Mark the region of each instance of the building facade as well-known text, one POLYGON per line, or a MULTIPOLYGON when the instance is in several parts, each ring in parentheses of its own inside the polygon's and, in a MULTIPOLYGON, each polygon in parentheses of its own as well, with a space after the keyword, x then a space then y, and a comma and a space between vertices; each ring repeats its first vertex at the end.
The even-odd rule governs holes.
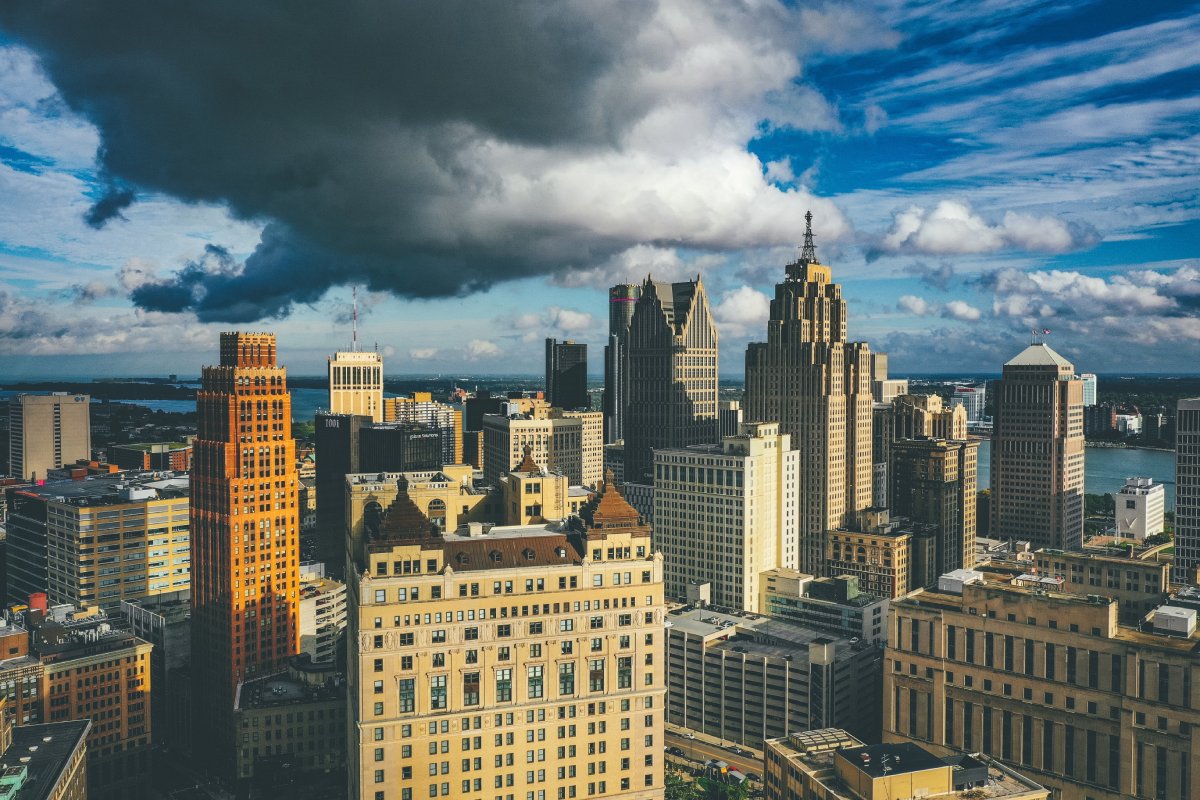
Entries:
POLYGON ((1171 579, 1173 583, 1183 585, 1195 582, 1196 567, 1200 565, 1200 398, 1180 399, 1177 404, 1176 429, 1176 505, 1175 510, 1174 559, 1171 579))
POLYGON ((350 797, 452 797, 468 799, 544 792, 546 797, 662 798, 664 789, 665 637, 661 557, 651 554, 649 532, 614 487, 607 487, 584 514, 585 524, 497 528, 442 534, 403 493, 388 509, 379 527, 351 541, 356 577, 350 587, 350 797))
POLYGON ((442 464, 456 464, 463 463, 463 426, 462 411, 450 405, 434 401, 430 392, 414 392, 411 397, 384 398, 384 421, 417 423, 438 430, 442 437, 442 452, 440 458, 442 464))
POLYGON ((834 725, 849 728, 865 738, 878 739, 882 649, 871 644, 841 639, 788 622, 764 619, 752 620, 701 609, 672 612, 668 640, 668 723, 759 749, 765 741, 794 731, 834 725))
POLYGON ((0 756, 0 795, 21 800, 28 796, 37 800, 85 800, 89 797, 87 774, 87 741, 91 723, 86 720, 21 726, 12 729, 5 737, 7 747, 0 756))
POLYGON ((46 395, 19 394, 9 399, 9 455, 8 474, 24 480, 45 479, 50 470, 59 469, 79 460, 87 461, 91 456, 90 401, 89 395, 69 395, 62 392, 46 395))
POLYGON ((291 401, 286 382, 286 370, 277 364, 274 334, 221 333, 219 365, 204 367, 197 399, 198 432, 191 483, 192 603, 192 685, 197 753, 220 774, 234 774, 235 734, 232 718, 236 687, 245 680, 279 671, 299 648, 298 603, 299 523, 295 447, 291 432, 291 401))
POLYGON ((888 599, 896 599, 917 588, 928 585, 936 580, 937 531, 934 526, 891 517, 887 509, 864 509, 853 526, 827 532, 826 568, 833 575, 854 577, 864 592, 888 599))
POLYGON ((591 410, 587 384, 587 345, 569 340, 561 342, 548 337, 545 341, 545 364, 546 398, 550 405, 567 410, 591 410))
POLYGON ((1200 724, 1200 669, 1196 659, 1200 638, 1195 632, 1195 612, 1189 609, 1191 628, 1119 625, 1118 602, 1100 591, 1091 595, 1064 594, 1041 586, 1024 586, 1008 574, 984 572, 973 582, 921 592, 893 604, 884 686, 884 742, 916 741, 941 753, 979 750, 1022 770, 1066 800, 1195 797, 1196 764, 1200 762, 1200 739, 1193 733, 1200 724))
POLYGON ((968 417, 964 406, 945 407, 939 395, 926 395, 904 394, 892 399, 893 413, 891 418, 893 426, 893 439, 934 438, 952 440, 966 440, 968 433, 968 417))
POLYGON ((951 407, 962 406, 965 410, 967 421, 971 423, 982 421, 986 415, 986 383, 978 386, 956 386, 950 400, 951 407))
POLYGON ((374 352, 354 351, 337 352, 328 359, 329 397, 329 412, 335 414, 352 414, 370 417, 375 423, 384 421, 383 382, 383 360, 381 354, 374 352))
POLYGON ((509 414, 487 415, 483 416, 484 480, 492 484, 524 459, 524 447, 530 447, 533 461, 543 470, 563 473, 571 484, 594 487, 602 481, 604 455, 602 414, 598 412, 568 412, 548 407, 544 402, 533 406, 529 412, 513 411, 509 414))
POLYGON ((846 575, 824 578, 818 578, 785 568, 777 568, 763 574, 761 582, 763 595, 759 610, 772 617, 794 623, 806 628, 831 634, 847 639, 864 641, 883 646, 886 641, 886 628, 889 602, 887 598, 861 592, 858 577, 846 575))
POLYGON ((776 286, 765 343, 750 343, 746 355, 745 415, 748 421, 779 421, 781 433, 789 435, 792 447, 801 453, 799 504, 799 570, 812 574, 823 575, 824 532, 853 522, 856 512, 873 504, 872 420, 873 408, 871 353, 866 343, 847 341, 847 313, 840 286, 833 282, 830 268, 817 262, 809 214, 802 257, 786 267, 786 279, 776 286))
POLYGON ((1088 407, 1097 405, 1097 375, 1090 373, 1084 373, 1079 376, 1083 384, 1083 406, 1088 407))
POLYGON ((1004 365, 1002 378, 995 383, 995 412, 991 451, 991 514, 990 537, 1030 541, 1035 547, 1080 548, 1083 534, 1084 447, 1082 383, 1074 374, 1074 366, 1042 342, 1030 346, 1004 365))
POLYGON ((1165 491, 1162 484, 1157 484, 1149 477, 1128 477, 1124 485, 1115 497, 1115 512, 1118 536, 1143 542, 1147 537, 1161 535, 1164 531, 1165 507, 1165 491))
POLYGON ((646 278, 629 327, 629 399, 624 433, 625 481, 652 485, 655 449, 713 444, 717 439, 718 359, 718 334, 702 280, 666 284, 646 278))
POLYGON ((190 470, 192 460, 191 445, 183 442, 164 442, 160 443, 143 443, 113 446, 108 448, 108 459, 110 464, 114 464, 122 470, 157 470, 186 472, 190 470))
POLYGON ((663 552, 665 561, 665 589, 667 596, 678 601, 687 597, 689 585, 710 584, 712 604, 718 607, 755 612, 760 611, 760 574, 779 566, 795 568, 797 560, 797 508, 795 498, 799 481, 800 453, 791 449, 788 435, 780 434, 777 423, 743 423, 740 434, 724 438, 720 444, 654 451, 654 547, 663 552))
POLYGON ((628 334, 637 301, 641 293, 641 287, 636 284, 619 284, 609 289, 609 335, 604 349, 605 381, 602 408, 604 416, 604 443, 611 444, 623 440, 625 418, 629 395, 628 334))
POLYGON ((325 576, 324 564, 318 562, 300 565, 300 599, 299 608, 300 652, 308 655, 314 664, 333 663, 339 647, 343 641, 347 622, 346 613, 346 587, 344 583, 325 576))
POLYGON ((938 439, 895 440, 890 447, 891 461, 889 469, 892 485, 889 495, 891 512, 917 522, 936 526, 938 538, 935 569, 938 575, 961 568, 970 568, 975 562, 978 441, 949 441, 938 439))

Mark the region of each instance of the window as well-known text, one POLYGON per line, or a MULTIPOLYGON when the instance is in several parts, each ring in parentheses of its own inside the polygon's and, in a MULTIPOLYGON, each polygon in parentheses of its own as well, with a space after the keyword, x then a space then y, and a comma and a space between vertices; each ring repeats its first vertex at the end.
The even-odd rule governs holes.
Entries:
POLYGON ((478 705, 480 701, 480 672, 468 672, 463 675, 463 698, 464 705, 478 705))
POLYGON ((590 691, 595 692, 603 691, 605 682, 605 664, 604 659, 591 659, 589 662, 589 687, 590 691))
POLYGON ((560 695, 569 696, 575 694, 575 664, 571 662, 559 664, 559 691, 560 695))
POLYGON ((470 641, 479 639, 479 631, 478 627, 468 627, 464 629, 464 639, 470 641))
POLYGON ((620 657, 618 660, 618 688, 624 689, 631 688, 632 684, 632 657, 620 657))
POLYGON ((511 637, 511 624, 503 624, 497 626, 497 636, 502 637, 511 637))
POLYGON ((436 710, 447 708, 447 679, 445 675, 436 675, 431 677, 431 707, 436 710))
POLYGON ((528 667, 528 699, 543 698, 543 666, 539 665, 533 665, 528 667))
POLYGON ((415 710, 415 679, 410 678, 399 680, 399 688, 400 712, 411 712, 415 710))
POLYGON ((508 668, 496 669, 496 700, 499 702, 511 702, 512 698, 512 670, 508 668))

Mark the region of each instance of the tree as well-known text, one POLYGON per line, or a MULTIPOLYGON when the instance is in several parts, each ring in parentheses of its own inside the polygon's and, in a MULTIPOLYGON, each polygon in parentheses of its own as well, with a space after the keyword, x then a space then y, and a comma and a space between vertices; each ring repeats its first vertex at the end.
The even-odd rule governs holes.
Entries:
POLYGON ((736 784, 726 783, 720 780, 712 778, 699 778, 696 782, 700 788, 698 795, 706 800, 748 800, 748 789, 746 781, 736 784))

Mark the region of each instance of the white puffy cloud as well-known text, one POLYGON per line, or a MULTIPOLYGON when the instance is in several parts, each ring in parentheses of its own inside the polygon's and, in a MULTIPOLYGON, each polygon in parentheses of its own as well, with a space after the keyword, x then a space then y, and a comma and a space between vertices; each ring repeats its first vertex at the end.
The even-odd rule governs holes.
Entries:
POLYGON ((1175 311, 1180 307, 1180 300, 1170 295, 1169 288, 1177 281, 1186 286, 1189 276, 1185 273, 1179 277, 1179 272, 1169 274, 1153 273, 1153 279, 1144 272, 1136 272, 1130 276, 1118 274, 1102 278, 1066 270, 1026 271, 1004 269, 988 275, 983 284, 994 292, 993 311, 998 316, 1025 318, 1056 316, 1071 316, 1161 313, 1175 311))
POLYGON ((767 295, 750 287, 744 285, 738 288, 725 293, 714 309, 714 316, 718 323, 730 323, 747 326, 764 326, 769 317, 770 309, 770 300, 767 295))
POLYGON ((490 341, 479 339, 472 339, 466 343, 464 350, 464 357, 470 361, 479 361, 494 358, 500 356, 502 352, 499 346, 490 341))
POLYGON ((415 361, 423 361, 430 360, 438 356, 439 352, 437 348, 428 347, 422 348, 413 348, 408 351, 409 357, 415 361))
POLYGON ((1052 216, 1037 216, 1010 211, 1006 212, 1000 224, 990 224, 966 203, 952 200, 942 200, 930 211, 914 204, 894 214, 891 229, 879 239, 873 250, 874 257, 884 253, 911 253, 937 255, 989 253, 1005 249, 1014 249, 1058 253, 1089 246, 1098 241, 1098 236, 1089 226, 1068 222, 1052 216))
POLYGON ((902 295, 897 302, 897 307, 901 310, 917 316, 939 316, 960 321, 972 322, 981 319, 982 313, 979 309, 960 299, 951 300, 943 304, 934 303, 916 295, 902 295))
POLYGON ((925 316, 931 314, 932 305, 922 297, 911 295, 904 295, 898 298, 897 305, 899 309, 919 316, 925 316))
POLYGON ((981 318, 982 312, 977 308, 961 300, 950 300, 944 305, 943 310, 944 315, 953 319, 964 321, 976 321, 981 318))

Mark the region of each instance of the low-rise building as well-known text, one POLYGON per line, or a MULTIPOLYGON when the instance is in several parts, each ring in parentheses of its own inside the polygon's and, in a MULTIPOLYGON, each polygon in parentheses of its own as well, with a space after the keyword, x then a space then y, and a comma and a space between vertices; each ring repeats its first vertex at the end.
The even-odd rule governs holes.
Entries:
POLYGON ((148 470, 186 472, 190 471, 192 462, 192 446, 184 442, 161 442, 159 443, 142 443, 119 445, 113 445, 108 448, 108 461, 123 470, 140 471, 148 470))
POLYGON ((1170 560, 1143 559, 1107 553, 1037 549, 1032 555, 1035 575, 1062 579, 1057 590, 1064 593, 1081 595, 1102 594, 1118 600, 1122 622, 1139 622, 1146 614, 1166 601, 1169 587, 1170 560))
POLYGON ((181 753, 190 752, 191 720, 190 684, 188 677, 191 649, 191 612, 190 591, 184 590, 133 601, 122 601, 121 609, 131 633, 153 645, 150 657, 150 676, 153 739, 156 745, 166 745, 181 753))
POLYGON ((887 598, 861 592, 857 577, 849 575, 819 578, 786 568, 778 568, 764 573, 761 581, 763 596, 760 606, 763 613, 809 628, 847 638, 882 644, 886 641, 889 602, 887 598))
POLYGON ((1014 578, 1011 573, 978 568, 974 576, 918 592, 892 603, 889 641, 884 672, 884 742, 914 741, 940 754, 978 750, 1014 766, 1065 798, 1180 798, 1196 796, 1196 765, 1200 758, 1200 642, 1193 609, 1161 608, 1137 625, 1120 625, 1118 602, 1101 586, 1091 595, 1063 593, 1043 581, 1014 578))
POLYGON ((242 781, 269 779, 284 772, 344 773, 347 736, 346 725, 346 685, 344 677, 332 664, 313 664, 304 655, 293 657, 286 671, 239 684, 234 715, 238 741, 237 776, 242 781))
POLYGON ((850 641, 780 620, 725 614, 706 609, 679 607, 670 612, 668 638, 668 722, 756 748, 765 740, 816 727, 842 726, 872 740, 878 739, 882 649, 867 643, 850 641))
POLYGON ((981 753, 962 754, 940 757, 917 745, 908 743, 865 744, 844 730, 822 729, 799 732, 767 742, 765 753, 765 796, 770 800, 954 800, 976 798, 994 800, 1047 800, 1050 791, 1000 762, 981 753))
POLYGON ((85 720, 18 726, 5 735, 7 745, 0 757, 0 798, 7 800, 84 800, 88 799, 87 750, 91 721, 85 720))
POLYGON ((1148 537, 1160 535, 1164 532, 1165 506, 1165 493, 1163 485, 1155 482, 1149 477, 1128 477, 1124 485, 1115 497, 1115 514, 1117 525, 1117 536, 1124 538, 1131 538, 1137 541, 1143 541, 1148 537))

